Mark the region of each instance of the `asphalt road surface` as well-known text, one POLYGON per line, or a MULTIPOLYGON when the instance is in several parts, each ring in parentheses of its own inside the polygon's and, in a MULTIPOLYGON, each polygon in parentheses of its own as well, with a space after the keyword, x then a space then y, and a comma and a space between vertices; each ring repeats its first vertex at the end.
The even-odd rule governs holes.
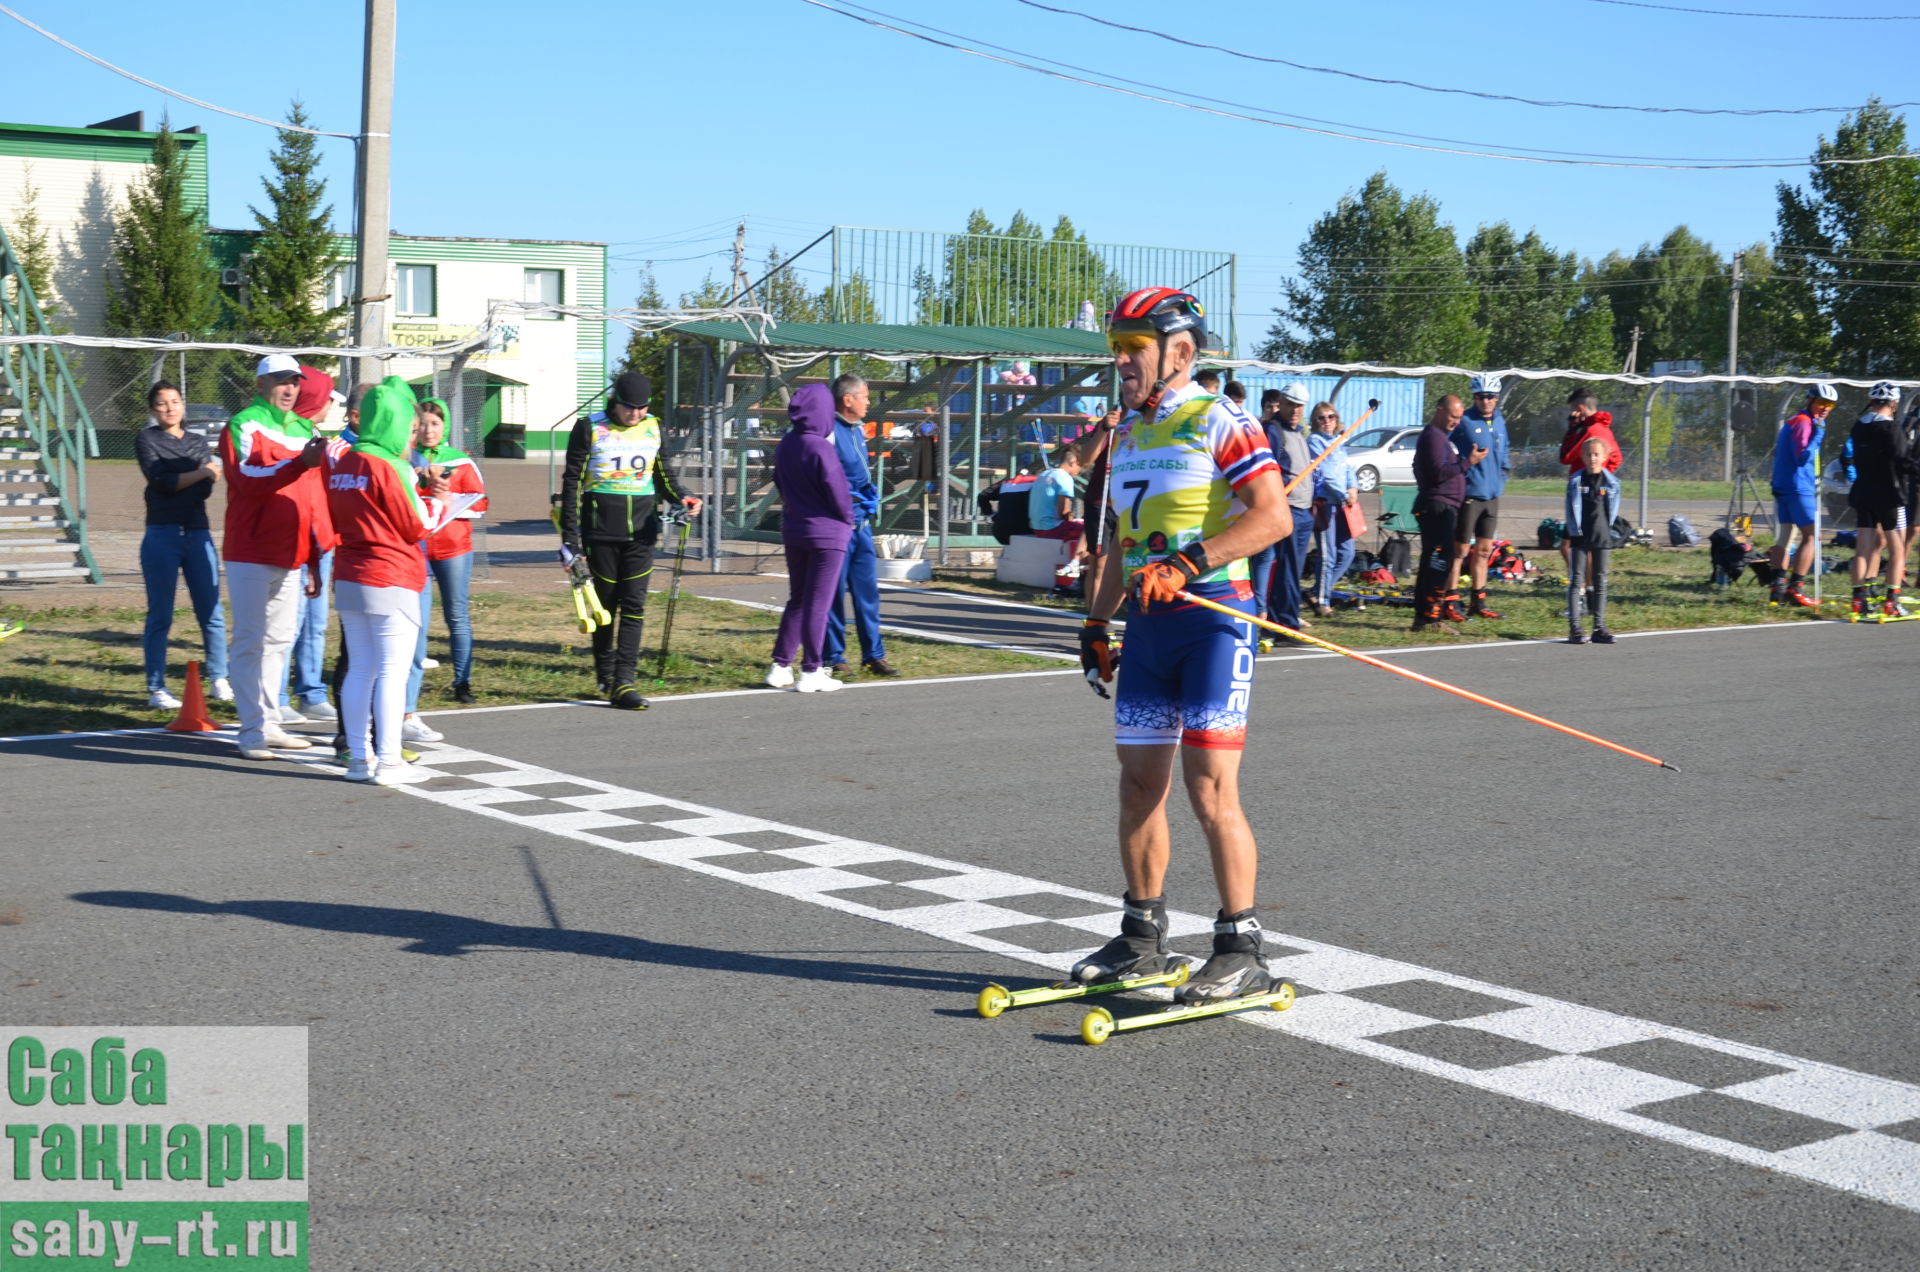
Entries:
MULTIPOLYGON (((1304 993, 1295 1008, 1080 1042, 1081 1003, 975 1016, 981 984, 1037 985, 1110 930, 1117 891, 1109 712, 1068 669, 993 680, 862 684, 826 697, 754 692, 662 701, 638 716, 590 706, 446 713, 435 782, 403 791, 350 786, 312 764, 246 764, 222 740, 139 732, 0 744, 0 963, 8 1024, 292 1024, 310 1029, 314 1267, 337 1268, 1911 1268, 1920 1262, 1920 960, 1914 947, 1913 678, 1920 628, 1805 624, 1624 639, 1612 648, 1525 644, 1398 653, 1409 665, 1672 761, 1670 773, 1346 661, 1312 655, 1262 661, 1242 784, 1263 854, 1262 913, 1273 952, 1304 993)), ((1193 950, 1215 903, 1194 821, 1176 810, 1170 898, 1193 950)))

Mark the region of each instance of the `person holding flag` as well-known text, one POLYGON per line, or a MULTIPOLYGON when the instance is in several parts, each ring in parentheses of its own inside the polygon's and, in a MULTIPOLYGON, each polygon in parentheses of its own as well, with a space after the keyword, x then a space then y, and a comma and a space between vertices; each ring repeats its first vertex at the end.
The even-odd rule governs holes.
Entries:
POLYGON ((1187 795, 1207 838, 1220 903, 1210 958, 1176 993, 1183 1002, 1210 1002, 1266 990, 1271 984, 1254 907, 1258 849, 1240 803, 1238 785, 1254 662, 1252 624, 1180 600, 1183 591, 1222 602, 1243 615, 1259 613, 1246 559, 1294 530, 1278 467, 1259 425, 1191 382, 1192 365, 1203 337, 1204 310, 1190 293, 1154 286, 1127 295, 1109 316, 1108 331, 1123 402, 1132 410, 1113 438, 1106 552, 1082 631, 1082 661, 1097 692, 1115 676, 1108 626, 1125 603, 1128 639, 1114 694, 1120 785, 1120 856, 1126 887, 1119 935, 1073 967, 1073 978, 1089 983, 1169 969, 1164 881, 1171 851, 1166 808, 1176 753, 1180 758, 1187 795))

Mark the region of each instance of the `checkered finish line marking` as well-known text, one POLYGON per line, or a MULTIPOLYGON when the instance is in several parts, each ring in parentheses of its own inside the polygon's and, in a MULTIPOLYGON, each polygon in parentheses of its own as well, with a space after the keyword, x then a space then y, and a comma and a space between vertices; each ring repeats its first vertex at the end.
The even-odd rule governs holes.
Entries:
MULTIPOLYGON (((1232 1019, 1920 1212, 1920 1087, 1285 934, 1268 932, 1272 968, 1295 981, 1303 995, 1289 1012, 1253 1012, 1232 1019)), ((441 746, 423 754, 420 765, 437 773, 431 781, 398 789, 428 801, 684 869, 1063 972, 1117 928, 1120 913, 1110 896, 650 794, 457 747, 441 746)), ((1203 915, 1171 911, 1172 945, 1183 952, 1203 952, 1212 921, 1203 915)))

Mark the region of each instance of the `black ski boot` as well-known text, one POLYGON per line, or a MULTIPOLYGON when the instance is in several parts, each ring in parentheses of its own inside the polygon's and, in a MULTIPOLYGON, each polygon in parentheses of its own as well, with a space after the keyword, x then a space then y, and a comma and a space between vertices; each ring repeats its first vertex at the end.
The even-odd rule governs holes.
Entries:
POLYGON ((1120 934, 1097 951, 1075 964, 1069 978, 1084 983, 1103 982, 1131 976, 1155 975, 1170 969, 1174 963, 1166 944, 1168 925, 1164 896, 1136 902, 1129 896, 1123 896, 1124 911, 1120 934))
POLYGON ((1261 951, 1261 927, 1251 907, 1230 916, 1221 911, 1213 927, 1212 954, 1203 966, 1175 991, 1176 1002, 1206 1003, 1268 991, 1275 984, 1261 951))

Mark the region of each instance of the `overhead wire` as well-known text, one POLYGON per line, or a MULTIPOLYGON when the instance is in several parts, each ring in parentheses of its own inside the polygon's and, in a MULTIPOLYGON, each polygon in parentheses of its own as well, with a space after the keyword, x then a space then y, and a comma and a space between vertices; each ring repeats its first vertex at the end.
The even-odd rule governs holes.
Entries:
POLYGON ((1652 3, 1642 0, 1593 0, 1593 2, 1698 15, 1751 18, 1803 20, 1880 21, 1920 21, 1920 15, 1877 15, 1805 14, 1727 11, 1652 3))
MULTIPOLYGON (((1337 128, 1356 128, 1391 137, 1464 146, 1475 146, 1488 144, 1349 123, 1280 111, 1261 106, 1210 97, 1181 90, 1164 90, 1178 92, 1180 97, 1215 106, 1258 112, 1262 115, 1337 128)), ((956 39, 973 39, 984 47, 1023 57, 1032 57, 1035 61, 1088 75, 1100 75, 1123 84, 1131 84, 1137 88, 1158 89, 1159 85, 1052 59, 966 36, 926 23, 883 12, 849 0, 839 0, 848 7, 956 39)), ((1666 157, 1578 152, 1510 145, 1507 149, 1541 155, 1564 156, 1583 159, 1635 161, 1666 161, 1666 157)), ((1713 162, 1692 157, 1679 157, 1674 162, 1713 162)), ((1798 166, 1800 161, 1794 160, 1790 166, 1798 166)), ((1175 101, 1183 106, 1188 103, 1175 101)))
MULTIPOLYGON (((1577 108, 1606 111, 1668 114, 1756 116, 1857 112, 1861 106, 1820 106, 1796 108, 1718 108, 1646 106, 1530 98, 1459 87, 1427 84, 1403 79, 1374 76, 1333 67, 1319 66, 1277 57, 1256 54, 1213 43, 1188 39, 1162 30, 1126 24, 1080 10, 1042 3, 1038 0, 1016 0, 1022 5, 1049 13, 1076 17, 1107 27, 1145 35, 1192 48, 1212 51, 1249 61, 1284 66, 1303 71, 1347 78, 1368 83, 1409 88, 1426 92, 1457 95, 1550 108, 1577 108)), ((1892 108, 1920 105, 1920 101, 1887 104, 1892 108)))
MULTIPOLYGON (((1517 162, 1617 169, 1702 171, 1795 168, 1809 165, 1854 165, 1876 163, 1896 158, 1920 158, 1911 153, 1865 157, 1756 159, 1752 160, 1689 160, 1635 161, 1557 156, 1553 154, 1521 154, 1464 148, 1476 144, 1428 145, 1287 122, 1201 104, 1061 72, 896 26, 819 0, 801 0, 807 4, 872 27, 972 56, 1070 83, 1218 117, 1282 128, 1290 131, 1404 149, 1517 162)), ((912 21, 885 16, 895 21, 912 21)), ((1342 124, 1339 128, 1359 127, 1342 124)))
MULTIPOLYGON (((99 57, 36 24, 7 6, 0 4, 0 14, 9 17, 79 56, 116 74, 173 98, 210 111, 273 128, 279 131, 359 141, 364 134, 339 132, 310 128, 272 120, 224 107, 192 97, 126 70, 99 57)), ((370 133, 363 136, 384 137, 385 133, 370 133)))

